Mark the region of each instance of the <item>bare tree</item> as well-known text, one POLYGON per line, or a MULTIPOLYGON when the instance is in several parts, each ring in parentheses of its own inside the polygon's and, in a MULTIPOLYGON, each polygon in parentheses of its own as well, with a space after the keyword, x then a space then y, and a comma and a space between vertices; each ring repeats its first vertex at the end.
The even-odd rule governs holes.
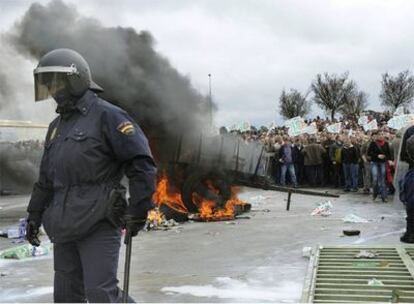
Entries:
POLYGON ((304 116, 309 113, 310 107, 309 103, 306 97, 308 96, 303 96, 300 92, 294 89, 290 89, 288 93, 284 90, 283 90, 279 99, 279 107, 281 115, 285 118, 288 119, 298 116, 304 116))
POLYGON ((358 117, 366 108, 368 104, 368 94, 362 91, 358 91, 357 87, 354 83, 354 89, 350 92, 344 96, 344 103, 339 110, 339 112, 345 116, 349 116, 358 117))
POLYGON ((381 82, 382 88, 381 92, 379 96, 382 101, 382 105, 393 110, 397 109, 400 106, 408 106, 412 103, 414 96, 414 78, 410 72, 407 70, 402 72, 401 72, 396 76, 394 77, 386 73, 382 75, 382 80, 381 82))
POLYGON ((331 119, 333 120, 336 114, 343 106, 346 102, 351 97, 349 96, 355 89, 356 84, 352 81, 348 80, 348 72, 341 75, 331 74, 326 73, 322 75, 317 73, 316 79, 311 83, 311 89, 314 94, 314 99, 315 103, 321 107, 322 109, 331 114, 331 119))

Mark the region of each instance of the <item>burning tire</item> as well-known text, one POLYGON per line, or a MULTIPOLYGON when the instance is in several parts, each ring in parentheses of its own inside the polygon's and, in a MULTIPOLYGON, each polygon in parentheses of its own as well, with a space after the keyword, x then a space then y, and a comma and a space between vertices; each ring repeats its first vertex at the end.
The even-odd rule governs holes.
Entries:
POLYGON ((183 202, 190 213, 198 213, 198 208, 197 203, 194 198, 194 194, 203 199, 215 202, 217 207, 223 207, 228 199, 231 197, 231 183, 223 172, 197 172, 197 169, 194 169, 194 173, 190 174, 185 181, 182 188, 182 198, 183 202))
POLYGON ((183 222, 188 221, 188 214, 184 212, 174 208, 173 207, 166 204, 161 204, 159 208, 160 212, 165 216, 166 220, 168 220, 172 219, 179 223, 183 222))

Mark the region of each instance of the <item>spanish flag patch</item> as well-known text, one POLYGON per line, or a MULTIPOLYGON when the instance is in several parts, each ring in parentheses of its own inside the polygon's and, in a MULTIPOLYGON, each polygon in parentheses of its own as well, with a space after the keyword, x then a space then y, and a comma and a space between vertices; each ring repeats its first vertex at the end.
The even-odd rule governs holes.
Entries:
POLYGON ((130 121, 123 121, 117 128, 117 130, 126 135, 133 135, 135 133, 135 129, 133 125, 130 121))

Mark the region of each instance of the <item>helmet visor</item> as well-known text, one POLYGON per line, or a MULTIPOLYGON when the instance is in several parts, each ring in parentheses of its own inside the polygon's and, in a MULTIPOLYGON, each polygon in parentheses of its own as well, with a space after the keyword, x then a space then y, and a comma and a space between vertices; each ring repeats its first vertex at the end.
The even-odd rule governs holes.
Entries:
POLYGON ((35 91, 35 102, 48 99, 54 97, 60 91, 66 87, 67 81, 67 77, 65 73, 57 72, 46 72, 42 73, 34 73, 35 91))

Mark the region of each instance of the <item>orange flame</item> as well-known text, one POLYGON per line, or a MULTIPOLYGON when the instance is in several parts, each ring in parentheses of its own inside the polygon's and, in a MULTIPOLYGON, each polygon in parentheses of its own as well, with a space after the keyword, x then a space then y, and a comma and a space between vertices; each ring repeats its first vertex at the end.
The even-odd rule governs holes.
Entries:
POLYGON ((185 213, 189 213, 183 202, 180 193, 173 190, 170 184, 166 175, 162 175, 158 182, 157 186, 156 191, 153 196, 153 200, 158 207, 163 203, 166 204, 172 208, 185 213))
MULTIPOLYGON (((198 205, 200 219, 204 221, 210 221, 231 220, 235 218, 235 206, 239 205, 243 206, 247 203, 237 198, 238 187, 232 187, 231 192, 232 194, 230 199, 225 204, 223 208, 219 208, 216 206, 216 202, 205 199, 196 193, 193 193, 193 201, 198 205)), ((166 175, 162 175, 158 182, 156 191, 153 196, 153 200, 157 206, 165 204, 172 208, 182 212, 188 213, 188 211, 184 204, 180 193, 172 187, 166 175)), ((209 189, 217 194, 218 191, 211 182, 206 182, 209 189)))
POLYGON ((153 225, 154 226, 158 226, 162 224, 165 220, 165 219, 162 213, 157 208, 153 210, 151 210, 149 211, 147 217, 147 221, 153 225))

